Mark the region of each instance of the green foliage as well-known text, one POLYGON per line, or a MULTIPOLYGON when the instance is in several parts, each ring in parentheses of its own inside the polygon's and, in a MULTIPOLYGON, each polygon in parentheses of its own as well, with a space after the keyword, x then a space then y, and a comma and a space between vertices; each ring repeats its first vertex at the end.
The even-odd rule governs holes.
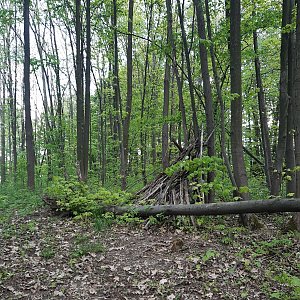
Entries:
MULTIPOLYGON (((207 193, 211 190, 215 191, 217 196, 222 199, 230 199, 233 189, 228 180, 226 173, 226 169, 221 158, 216 157, 202 156, 201 158, 197 158, 190 160, 180 161, 166 169, 165 172, 168 176, 172 176, 174 174, 178 172, 187 172, 188 174, 187 178, 190 180, 190 185, 194 191, 201 191, 201 193, 207 193), (206 182, 202 179, 206 178, 208 172, 215 172, 215 180, 212 182, 206 182)), ((195 193, 195 197, 202 198, 202 195, 195 193)))
POLYGON ((1 266, 0 269, 0 284, 4 282, 4 281, 8 279, 12 276, 13 276, 13 273, 8 270, 5 268, 1 266))
POLYGON ((205 263, 210 260, 214 258, 219 256, 220 255, 219 252, 216 251, 211 249, 209 249, 203 254, 202 259, 202 261, 205 263))
POLYGON ((91 242, 89 237, 84 235, 80 235, 82 236, 78 236, 75 241, 75 246, 70 255, 72 259, 77 259, 83 256, 85 256, 89 254, 90 253, 102 253, 105 249, 102 243, 97 242, 95 241, 91 242))
POLYGON ((70 254, 71 259, 77 259, 90 253, 100 253, 104 251, 105 250, 103 245, 99 242, 95 241, 91 241, 91 237, 87 235, 81 234, 79 234, 75 239, 74 244, 75 244, 70 254))
POLYGON ((17 213, 22 216, 29 214, 36 210, 36 209, 42 205, 42 202, 38 193, 30 191, 26 189, 17 187, 12 184, 8 184, 0 186, 0 212, 1 210, 0 219, 0 224, 6 222, 10 218, 11 218, 14 213, 17 213))
POLYGON ((47 188, 45 193, 49 198, 54 200, 60 211, 70 212, 74 215, 76 219, 85 219, 93 216, 100 215, 102 206, 115 205, 120 205, 128 202, 130 194, 123 193, 111 192, 101 187, 96 193, 90 193, 87 185, 74 179, 67 181, 63 178, 55 177, 51 185, 47 188))
POLYGON ((125 213, 117 217, 117 222, 120 224, 130 224, 137 225, 144 222, 145 221, 138 217, 136 217, 134 212, 129 212, 131 213, 125 213))
POLYGON ((286 249, 287 249, 293 245, 291 244, 293 244, 291 240, 286 238, 281 238, 283 239, 274 239, 270 241, 265 241, 257 242, 253 243, 254 249, 253 257, 254 256, 258 256, 272 254, 281 254, 286 249))
POLYGON ((110 213, 108 212, 101 215, 95 217, 93 224, 96 231, 102 231, 107 229, 110 228, 114 221, 114 217, 113 213, 110 213))
POLYGON ((42 258, 46 259, 50 259, 54 257, 55 255, 55 251, 53 247, 51 246, 45 246, 41 251, 40 255, 41 255, 42 258))
POLYGON ((293 300, 300 299, 300 278, 296 276, 290 275, 290 274, 286 272, 282 272, 274 277, 275 281, 280 282, 278 283, 286 285, 291 289, 291 293, 277 292, 272 292, 269 296, 273 299, 289 299, 293 300))

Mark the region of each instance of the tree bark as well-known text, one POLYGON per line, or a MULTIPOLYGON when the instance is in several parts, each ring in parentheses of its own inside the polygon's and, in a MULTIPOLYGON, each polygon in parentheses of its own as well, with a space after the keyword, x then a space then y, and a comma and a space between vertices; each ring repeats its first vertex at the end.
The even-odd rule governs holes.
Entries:
POLYGON ((29 26, 30 28, 29 21, 29 6, 30 0, 24 0, 24 12, 23 10, 24 16, 24 95, 25 117, 25 122, 26 144, 27 170, 27 185, 30 190, 34 190, 35 186, 35 154, 33 138, 33 130, 31 118, 30 95, 30 43, 29 26))
MULTIPOLYGON (((240 0, 231 0, 230 5, 230 64, 231 86, 231 94, 235 97, 231 101, 231 146, 233 170, 236 183, 238 188, 237 193, 244 200, 249 200, 250 196, 248 190, 248 181, 243 153, 242 130, 242 87, 241 64, 241 9, 240 0)), ((248 219, 246 215, 242 215, 241 218, 244 225, 247 225, 248 219)))
POLYGON ((60 168, 59 172, 61 172, 65 175, 65 147, 64 128, 62 118, 63 120, 63 100, 61 88, 60 69, 60 61, 58 48, 56 36, 55 26, 54 26, 51 13, 49 13, 49 17, 50 21, 51 31, 50 31, 52 36, 51 41, 53 40, 52 44, 53 52, 57 60, 57 61, 54 65, 55 81, 57 101, 57 103, 58 131, 57 138, 56 138, 59 156, 59 168, 60 168))
MULTIPOLYGON (((164 82, 164 93, 163 112, 163 116, 162 139, 162 165, 164 171, 169 165, 169 125, 167 120, 169 113, 170 91, 170 61, 169 57, 166 57, 165 65, 164 82)), ((172 13, 171 0, 166 0, 167 16, 167 45, 171 46, 173 54, 174 55, 174 46, 172 27, 172 13)))
MULTIPOLYGON (((294 95, 295 97, 294 89, 295 71, 294 73, 295 65, 295 31, 291 30, 289 33, 288 50, 288 95, 289 99, 287 116, 287 127, 286 150, 285 152, 286 170, 287 179, 286 184, 286 193, 287 197, 295 197, 296 189, 296 182, 295 169, 294 171, 296 165, 295 161, 294 140, 294 114, 295 102, 294 95)), ((290 0, 289 15, 289 22, 292 23, 292 13, 295 5, 294 0, 290 0)))
MULTIPOLYGON (((300 4, 298 0, 297 4, 296 37, 295 72, 294 93, 295 100, 294 119, 294 128, 295 150, 296 172, 296 197, 300 199, 300 4)), ((300 212, 297 212, 294 217, 295 223, 297 226, 297 228, 300 232, 300 212)))
MULTIPOLYGON (((278 196, 280 192, 281 188, 282 176, 282 171, 286 148, 287 130, 287 115, 289 102, 288 93, 288 45, 289 35, 287 32, 283 31, 281 35, 281 41, 280 64, 280 85, 279 108, 279 129, 278 138, 275 161, 274 162, 274 169, 272 179, 272 189, 271 194, 274 196, 278 196)), ((289 22, 289 14, 290 0, 283 0, 282 7, 282 30, 289 22)))
POLYGON ((253 43, 255 55, 254 64, 255 62, 256 84, 258 91, 257 95, 258 97, 259 111, 260 123, 260 127, 262 139, 262 143, 264 156, 264 168, 266 179, 267 185, 271 193, 271 184, 272 164, 272 160, 271 147, 269 133, 268 121, 266 105, 265 98, 264 90, 261 76, 261 72, 260 61, 258 52, 258 48, 257 33, 255 29, 253 32, 253 43))
POLYGON ((83 88, 82 80, 83 76, 83 65, 82 56, 81 37, 82 33, 81 14, 81 0, 76 0, 76 23, 75 27, 76 33, 76 68, 75 72, 76 82, 76 93, 77 115, 77 172, 78 178, 81 182, 83 180, 84 170, 83 148, 84 140, 83 142, 84 132, 84 111, 83 88))
MULTIPOLYGON (((225 115, 225 106, 222 95, 220 80, 217 68, 214 49, 214 46, 211 42, 210 49, 210 53, 211 59, 214 78, 216 89, 218 102, 220 107, 220 113, 221 125, 220 123, 221 131, 221 152, 228 174, 230 179, 233 186, 236 187, 236 183, 231 169, 231 165, 228 156, 226 146, 226 138, 225 115)), ((211 22, 210 19, 209 5, 208 0, 205 0, 206 12, 207 29, 208 35, 209 40, 212 42, 211 22)))
POLYGON ((191 104, 192 112, 192 118, 194 135, 194 139, 196 140, 200 138, 200 133, 197 115, 196 107, 194 90, 194 86, 192 76, 192 71, 188 46, 186 34, 184 26, 184 22, 183 13, 179 3, 177 0, 177 4, 179 19, 180 20, 181 32, 182 40, 186 63, 187 72, 187 76, 189 87, 189 92, 191 104))
MULTIPOLYGON (((194 4, 196 8, 198 34, 200 39, 200 46, 199 44, 201 67, 201 71, 202 77, 205 102, 206 126, 206 133, 208 156, 213 157, 215 153, 214 115, 212 93, 211 88, 209 71, 208 66, 208 61, 207 52, 205 44, 201 40, 206 41, 205 23, 204 18, 204 14, 202 5, 201 0, 194 0, 194 4)), ((207 202, 210 203, 214 201, 214 191, 210 190, 207 196, 207 202)), ((215 175, 214 171, 207 174, 207 182, 209 183, 214 181, 215 175)))
POLYGON ((121 169, 122 182, 121 183, 122 190, 126 189, 127 182, 126 181, 128 169, 128 156, 129 150, 128 152, 129 140, 129 133, 131 116, 132 104, 132 75, 133 71, 132 52, 133 48, 132 43, 133 21, 133 16, 134 0, 129 0, 128 15, 128 25, 127 48, 127 88, 126 109, 126 113, 125 118, 123 124, 123 138, 124 156, 124 160, 121 169))
POLYGON ((147 76, 149 64, 149 59, 150 39, 150 35, 152 27, 153 13, 153 3, 150 3, 149 12, 149 17, 147 14, 147 40, 145 58, 145 62, 143 72, 143 79, 142 77, 143 83, 142 96, 141 107, 140 120, 141 124, 140 139, 140 149, 141 153, 140 155, 141 161, 142 177, 144 185, 148 184, 147 183, 146 165, 147 157, 147 149, 146 145, 147 141, 147 133, 145 129, 144 123, 145 107, 147 80, 147 76))
POLYGON ((86 3, 86 55, 85 78, 85 98, 84 121, 84 134, 83 143, 84 141, 83 150, 83 180, 86 181, 88 176, 88 167, 89 149, 90 127, 90 117, 91 113, 90 100, 90 87, 91 81, 90 77, 91 67, 91 35, 90 4, 90 0, 87 0, 86 3))
POLYGON ((146 217, 160 214, 176 216, 181 215, 191 216, 194 215, 198 216, 211 215, 243 214, 248 213, 265 213, 288 212, 296 212, 300 211, 300 199, 273 199, 271 200, 261 200, 245 201, 229 202, 205 204, 197 205, 193 204, 187 205, 167 205, 145 206, 131 206, 119 207, 115 206, 111 207, 103 207, 104 211, 111 212, 118 215, 126 213, 132 213, 136 216, 141 217, 146 217))
POLYGON ((2 87, 2 96, 3 98, 0 104, 0 108, 1 128, 1 156, 0 160, 1 170, 1 182, 2 184, 5 183, 6 179, 6 139, 5 132, 6 134, 5 125, 5 117, 6 113, 5 109, 6 103, 6 96, 5 89, 6 91, 5 82, 6 78, 5 80, 4 74, 2 80, 3 80, 2 87))

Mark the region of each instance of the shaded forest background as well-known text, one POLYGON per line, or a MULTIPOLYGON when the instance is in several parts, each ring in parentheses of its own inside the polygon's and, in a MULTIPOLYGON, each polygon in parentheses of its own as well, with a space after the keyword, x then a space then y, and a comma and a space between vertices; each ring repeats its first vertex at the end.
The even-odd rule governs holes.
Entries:
POLYGON ((93 185, 101 185, 109 189, 138 190, 173 163, 182 151, 195 142, 199 148, 195 165, 203 171, 196 181, 204 193, 199 196, 204 202, 232 199, 232 194, 245 200, 266 198, 270 195, 300 197, 299 167, 300 163, 300 26, 300 5, 291 0, 275 1, 245 0, 241 1, 179 1, 121 1, 117 0, 109 1, 12 1, 1 1, 0 19, 1 27, 0 81, 1 109, 1 183, 12 183, 17 186, 45 188, 54 177, 76 177, 93 185))

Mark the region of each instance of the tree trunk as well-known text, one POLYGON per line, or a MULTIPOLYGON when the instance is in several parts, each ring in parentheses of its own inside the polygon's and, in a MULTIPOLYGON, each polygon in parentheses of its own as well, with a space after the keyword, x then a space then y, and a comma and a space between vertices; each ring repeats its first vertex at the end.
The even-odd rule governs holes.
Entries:
MULTIPOLYGON (((198 34, 200 39, 200 51, 201 71, 203 83, 204 96, 205 100, 206 128, 206 134, 208 154, 211 157, 215 155, 215 151, 214 116, 213 103, 208 64, 207 52, 205 44, 201 40, 206 41, 205 25, 203 9, 202 5, 201 0, 194 0, 194 4, 196 8, 198 34)), ((208 194, 207 200, 208 204, 214 201, 214 191, 210 190, 208 194)), ((215 176, 215 172, 209 172, 207 176, 207 182, 209 183, 214 181, 215 176)))
MULTIPOLYGON (((280 85, 279 108, 279 129, 278 138, 275 161, 274 162, 274 168, 272 180, 272 189, 271 194, 274 196, 278 196, 280 192, 281 188, 282 176, 282 171, 286 148, 287 130, 287 115, 289 102, 288 95, 288 54, 289 34, 284 31, 281 34, 281 41, 280 64, 280 85)), ((283 0, 282 9, 282 29, 289 23, 289 14, 290 0, 283 0)))
POLYGON ((257 94, 258 98, 259 110, 260 123, 260 127, 262 138, 262 142, 264 157, 264 168, 266 179, 267 185, 271 193, 271 184, 272 164, 272 160, 271 147, 269 133, 268 121, 266 105, 263 85, 261 75, 260 61, 258 52, 258 48, 257 33, 255 29, 253 32, 253 42, 255 55, 254 64, 255 62, 256 81, 256 85, 258 89, 258 93, 257 94))
MULTIPOLYGON (((291 30, 289 33, 288 50, 288 95, 289 99, 287 116, 287 128, 286 149, 285 154, 287 182, 286 183, 286 193, 287 197, 295 197, 296 189, 296 183, 295 168, 296 164, 295 162, 294 139, 294 113, 293 113, 295 106, 295 95, 294 91, 295 71, 295 31, 291 30)), ((289 19, 292 23, 292 13, 295 5, 294 0, 290 0, 289 15, 289 19)))
POLYGON ((121 167, 122 184, 122 190, 125 190, 127 185, 126 181, 128 169, 128 157, 129 135, 130 125, 132 105, 132 78, 133 68, 132 55, 133 57, 132 50, 132 43, 133 21, 133 14, 134 0, 129 0, 128 15, 128 25, 127 48, 127 87, 126 110, 126 115, 123 124, 123 139, 124 155, 124 159, 123 163, 121 167))
POLYGON ((193 204, 187 205, 167 205, 145 206, 109 207, 104 207, 104 210, 108 212, 112 212, 117 215, 127 213, 132 213, 138 217, 147 217, 160 214, 175 216, 182 215, 192 216, 217 215, 237 214, 254 213, 265 213, 288 212, 298 212, 300 209, 300 199, 275 199, 271 200, 261 200, 245 201, 229 202, 205 204, 198 205, 193 204))
POLYGON ((77 174, 80 181, 84 179, 83 174, 84 176, 84 164, 83 151, 84 139, 83 141, 84 133, 84 111, 83 88, 82 80, 83 76, 83 67, 81 41, 82 30, 81 17, 81 0, 76 0, 76 23, 75 27, 76 33, 76 68, 75 72, 76 80, 76 91, 77 113, 77 174))
POLYGON ((121 96, 120 92, 119 73, 119 56, 118 47, 117 24, 117 1, 113 0, 113 17, 112 22, 113 20, 114 36, 114 53, 113 74, 113 78, 114 100, 114 111, 115 109, 114 125, 117 136, 119 146, 120 162, 121 162, 120 167, 120 174, 122 170, 122 167, 125 163, 124 151, 124 147, 122 139, 123 138, 122 123, 121 96))
POLYGON ((58 127, 58 135, 56 139, 57 140, 57 144, 59 157, 59 172, 61 172, 65 175, 65 149, 64 128, 62 119, 63 117, 63 100, 61 88, 60 71, 60 61, 59 54, 56 37, 55 27, 53 23, 51 12, 49 15, 51 28, 52 30, 53 45, 54 47, 53 51, 57 61, 54 65, 55 81, 57 101, 57 105, 58 127))
POLYGON ((2 184, 5 183, 6 179, 6 139, 5 132, 6 134, 5 125, 5 117, 6 113, 5 109, 6 103, 6 95, 5 91, 6 89, 5 84, 5 80, 6 80, 3 75, 2 81, 3 79, 2 89, 3 87, 2 94, 3 98, 0 104, 0 108, 1 128, 1 156, 0 160, 1 168, 1 182, 2 184))
MULTIPOLYGON (((184 103, 183 92, 183 80, 180 78, 177 65, 176 50, 176 46, 174 42, 173 33, 171 37, 170 36, 170 41, 172 48, 173 68, 175 73, 177 85, 178 94, 179 102, 179 107, 181 114, 181 119, 183 134, 183 138, 185 146, 189 145, 188 144, 188 133, 186 115, 186 111, 184 103)), ((185 30, 184 25, 183 14, 181 10, 180 0, 177 0, 177 5, 181 28, 181 33, 183 44, 183 48, 188 48, 185 30)), ((190 65, 189 56, 190 55, 186 56, 188 73, 189 74, 190 69, 190 65)), ((194 103, 195 101, 191 98, 191 102, 194 103)), ((190 83, 192 81, 189 81, 189 85, 190 83)), ((171 8, 168 9, 171 11, 171 8)), ((194 97, 194 93, 193 95, 192 97, 194 97)), ((170 4, 167 5, 170 6, 170 4)), ((196 129, 196 127, 193 128, 196 129)), ((188 55, 188 50, 187 53, 188 55)))
POLYGON ((86 55, 85 78, 85 98, 84 121, 84 136, 83 143, 84 141, 83 150, 83 162, 84 160, 83 167, 83 180, 86 181, 88 176, 88 167, 89 149, 90 127, 90 87, 91 81, 90 77, 91 65, 91 37, 90 4, 90 0, 87 0, 86 3, 86 55))
MULTIPOLYGON (((230 64, 231 86, 231 94, 235 98, 231 100, 231 146, 233 170, 236 183, 238 189, 237 194, 244 200, 249 200, 248 181, 244 159, 242 137, 242 87, 241 64, 241 29, 240 25, 241 19, 241 10, 240 0, 231 0, 230 5, 230 64)), ((248 219, 246 215, 240 217, 242 218, 243 225, 247 225, 248 219)))
POLYGON ((7 53, 8 75, 8 85, 7 83, 8 88, 10 113, 10 136, 12 143, 12 153, 10 152, 11 159, 13 163, 12 168, 14 181, 16 180, 17 162, 16 136, 16 95, 14 94, 13 85, 12 63, 11 57, 10 38, 10 34, 7 38, 7 42, 6 42, 8 49, 7 53))
MULTIPOLYGON (((236 183, 231 169, 231 164, 230 164, 227 152, 226 145, 226 138, 225 115, 225 107, 222 95, 220 80, 217 68, 214 50, 214 46, 211 42, 210 49, 210 53, 215 84, 216 87, 217 97, 219 103, 220 109, 220 113, 221 125, 220 123, 221 131, 221 152, 228 174, 230 179, 233 186, 236 187, 236 183)), ((209 40, 212 41, 211 23, 210 18, 209 5, 208 0, 205 0, 206 12, 207 29, 208 35, 209 40)))
POLYGON ((33 131, 31 118, 30 97, 30 43, 29 26, 30 28, 29 21, 29 6, 30 0, 24 0, 24 95, 25 117, 25 122, 26 144, 27 168, 27 185, 30 190, 34 190, 35 186, 35 155, 33 137, 33 131))
MULTIPOLYGON (((169 123, 167 119, 169 114, 170 90, 170 62, 168 57, 166 57, 165 65, 164 82, 164 92, 163 115, 162 139, 162 166, 164 171, 169 165, 169 123)), ((172 27, 172 13, 171 0, 166 0, 167 16, 167 45, 170 45, 172 47, 173 59, 176 54, 176 49, 174 52, 175 44, 174 46, 172 27)))
MULTIPOLYGON (((294 127, 295 149, 296 173, 296 198, 300 198, 300 5, 299 0, 297 3, 296 36, 295 70, 294 95, 295 99, 294 120, 294 127)), ((300 232, 300 212, 297 212, 294 217, 295 223, 300 232)))
POLYGON ((143 73, 143 83, 141 107, 140 120, 141 124, 140 139, 140 147, 141 152, 140 157, 141 159, 142 177, 144 185, 148 184, 147 183, 146 165, 147 157, 147 151, 146 147, 147 135, 144 124, 145 104, 146 95, 147 79, 147 75, 149 63, 149 59, 150 39, 150 35, 152 27, 153 11, 153 3, 150 4, 149 13, 149 18, 147 15, 147 40, 145 58, 145 63, 143 73))
POLYGON ((169 127, 168 123, 167 118, 169 114, 169 106, 170 78, 170 67, 169 58, 166 58, 165 66, 164 83, 164 94, 163 113, 163 117, 162 138, 162 166, 164 171, 169 165, 169 155, 168 151, 169 145, 169 127))
POLYGON ((200 132, 198 123, 196 107, 194 90, 194 86, 192 76, 192 71, 188 46, 186 34, 184 26, 184 21, 183 14, 179 1, 177 1, 177 6, 181 29, 181 33, 185 57, 187 70, 187 76, 189 87, 189 92, 191 104, 192 112, 193 129, 194 133, 194 139, 196 140, 200 138, 200 132))

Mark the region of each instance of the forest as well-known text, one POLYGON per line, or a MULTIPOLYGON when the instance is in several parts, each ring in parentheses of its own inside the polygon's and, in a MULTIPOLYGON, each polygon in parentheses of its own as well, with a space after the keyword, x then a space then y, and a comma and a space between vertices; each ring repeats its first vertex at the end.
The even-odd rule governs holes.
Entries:
POLYGON ((91 0, 0 0, 0 284, 0 299, 300 299, 300 1, 298 0, 91 0))

